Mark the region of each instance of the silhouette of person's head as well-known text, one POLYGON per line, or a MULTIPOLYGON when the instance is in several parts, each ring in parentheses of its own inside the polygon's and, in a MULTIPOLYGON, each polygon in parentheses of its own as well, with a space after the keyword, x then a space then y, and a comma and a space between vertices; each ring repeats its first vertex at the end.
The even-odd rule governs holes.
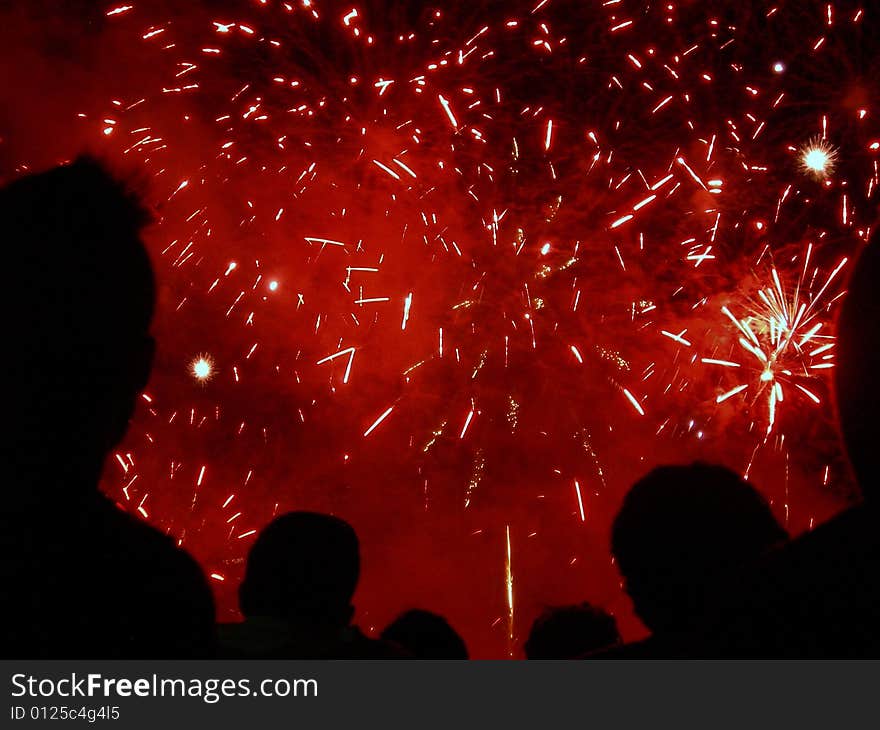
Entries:
POLYGON ((468 659, 469 655, 463 639, 442 616, 423 610, 409 610, 397 617, 381 634, 382 639, 397 644, 418 659, 468 659))
POLYGON ((329 630, 342 628, 350 624, 354 611, 351 601, 359 578, 360 566, 359 543, 355 531, 347 522, 329 515, 307 512, 291 512, 275 518, 260 534, 249 552, 245 575, 239 593, 241 611, 247 618, 269 617, 298 625, 322 627, 329 630))
POLYGON ((852 273, 837 325, 837 352, 835 372, 835 387, 840 428, 855 475, 866 499, 876 499, 880 494, 880 460, 876 448, 876 422, 880 408, 880 236, 876 230, 859 258, 852 273))
POLYGON ((15 430, 10 453, 18 481, 41 485, 39 492, 54 498, 53 489, 95 488, 105 456, 123 438, 137 395, 147 383, 155 345, 148 331, 154 308, 155 288, 152 268, 139 234, 149 217, 135 197, 96 161, 82 157, 71 164, 16 180, 0 189, 0 214, 7 276, 4 288, 10 300, 7 320, 12 331, 8 336, 11 414, 7 420, 15 430))
POLYGON ((756 559, 770 547, 785 540, 787 535, 760 494, 731 470, 720 466, 696 463, 686 466, 666 466, 655 469, 637 482, 626 496, 612 527, 612 550, 637 614, 653 632, 679 631, 688 629, 703 614, 707 597, 715 590, 721 588, 736 569, 756 559))
POLYGON ((524 648, 527 659, 572 659, 620 643, 620 638, 615 620, 612 616, 588 603, 583 603, 570 606, 547 608, 534 622, 524 648))

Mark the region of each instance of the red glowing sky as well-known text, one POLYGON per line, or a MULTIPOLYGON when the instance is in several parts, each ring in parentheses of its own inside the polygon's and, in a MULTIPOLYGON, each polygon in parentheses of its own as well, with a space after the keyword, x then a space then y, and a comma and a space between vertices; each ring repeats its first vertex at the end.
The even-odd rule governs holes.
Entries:
POLYGON ((753 478, 794 533, 844 505, 850 487, 831 423, 827 368, 833 365, 833 314, 850 258, 877 217, 876 20, 856 3, 730 4, 611 2, 474 3, 442 5, 241 0, 182 3, 135 0, 116 4, 30 3, 3 13, 0 167, 4 179, 91 151, 132 177, 158 215, 146 237, 160 281, 156 371, 127 439, 107 466, 106 493, 180 539, 213 577, 222 618, 233 616, 236 584, 252 535, 278 511, 319 508, 351 520, 364 542, 358 621, 377 629, 401 609, 420 606, 446 614, 478 656, 503 656, 520 644, 542 606, 589 599, 615 612, 627 636, 638 634, 606 547, 609 524, 626 486, 655 464, 700 458, 724 463, 753 478), (804 154, 819 143, 836 158, 823 170, 805 169, 804 154), (512 625, 506 584, 508 531, 513 581, 512 625), (193 361, 206 357, 212 377, 193 378, 193 361))

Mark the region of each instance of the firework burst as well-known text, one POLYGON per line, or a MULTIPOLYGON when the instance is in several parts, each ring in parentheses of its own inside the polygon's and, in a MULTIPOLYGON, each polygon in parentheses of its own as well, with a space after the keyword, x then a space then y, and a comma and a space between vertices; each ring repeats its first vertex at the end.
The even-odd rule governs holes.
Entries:
POLYGON ((792 291, 786 291, 776 266, 770 268, 770 284, 759 288, 752 299, 749 314, 739 318, 725 305, 720 310, 735 327, 738 347, 734 347, 730 359, 702 358, 702 364, 728 368, 747 377, 716 397, 716 402, 720 404, 740 394, 754 402, 762 398, 766 401, 765 422, 768 435, 776 422, 777 410, 789 391, 789 396, 801 394, 814 404, 821 404, 821 398, 809 388, 810 382, 821 381, 823 373, 833 367, 834 339, 830 332, 830 309, 841 293, 831 287, 840 281, 839 275, 848 261, 845 257, 823 280, 817 281, 819 268, 810 269, 813 244, 805 250, 803 267, 792 291))
MULTIPOLYGON (((155 0, 116 3, 58 20, 35 0, 9 13, 10 78, 31 78, 0 93, 17 124, 1 131, 5 175, 74 156, 84 142, 114 161, 145 170, 158 221, 147 236, 161 285, 156 327, 159 349, 155 375, 103 487, 120 504, 147 517, 198 555, 229 605, 244 553, 259 528, 281 510, 307 507, 355 516, 369 546, 396 545, 388 561, 400 567, 422 538, 421 562, 442 567, 441 555, 456 565, 447 595, 466 595, 474 633, 498 625, 483 653, 504 654, 540 587, 565 600, 582 600, 581 585, 600 595, 618 595, 603 536, 621 491, 657 460, 716 459, 748 472, 766 444, 769 491, 797 529, 829 509, 825 494, 844 479, 828 420, 827 378, 834 354, 832 322, 847 259, 877 222, 880 145, 876 103, 877 23, 868 5, 806 2, 770 8, 761 3, 536 2, 447 4, 246 0, 189 3, 181 10, 155 0), (54 52, 34 50, 63 47, 82 60, 81 68, 54 52), (516 542, 516 617, 509 551, 516 542), (498 547, 508 548, 498 595, 498 547)), ((433 602, 438 579, 420 564, 409 574, 433 602)))

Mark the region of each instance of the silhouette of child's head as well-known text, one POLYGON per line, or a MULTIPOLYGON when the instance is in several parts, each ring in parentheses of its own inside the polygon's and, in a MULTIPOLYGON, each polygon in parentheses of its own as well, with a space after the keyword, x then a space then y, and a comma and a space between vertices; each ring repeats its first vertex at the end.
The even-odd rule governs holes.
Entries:
POLYGON ((785 540, 787 536, 759 492, 726 467, 696 463, 686 466, 666 466, 655 469, 636 483, 626 496, 612 527, 612 550, 637 613, 652 631, 676 631, 688 629, 703 613, 707 594, 723 584, 737 568, 755 559, 773 545, 785 540))
POLYGON ((534 622, 524 647, 527 659, 573 659, 584 655, 619 643, 620 638, 614 618, 608 614, 585 602, 577 605, 549 608, 542 613, 534 622))
POLYGON ((397 617, 381 634, 382 639, 395 643, 402 647, 417 659, 468 659, 468 651, 462 638, 442 616, 423 610, 409 610, 397 617))
POLYGON ((866 498, 876 498, 880 490, 880 458, 877 453, 876 440, 876 422, 880 413, 880 235, 875 231, 869 243, 860 256, 852 273, 837 325, 838 350, 835 371, 835 386, 840 428, 855 475, 866 498))
POLYGON ((16 180, 0 189, 0 219, 3 229, 8 325, 13 414, 9 421, 16 426, 14 457, 23 468, 41 473, 47 464, 62 470, 99 469, 105 455, 123 437, 138 393, 145 385, 152 361, 153 342, 148 333, 154 307, 155 288, 152 268, 139 234, 149 216, 133 195, 91 158, 80 158, 74 163, 16 180))
POLYGON ((360 564, 358 539, 352 527, 342 520, 329 515, 306 512, 291 512, 276 518, 260 533, 248 555, 245 577, 240 588, 240 608, 246 617, 262 616, 300 623, 343 627, 349 623, 353 614, 351 602, 359 578, 360 564))

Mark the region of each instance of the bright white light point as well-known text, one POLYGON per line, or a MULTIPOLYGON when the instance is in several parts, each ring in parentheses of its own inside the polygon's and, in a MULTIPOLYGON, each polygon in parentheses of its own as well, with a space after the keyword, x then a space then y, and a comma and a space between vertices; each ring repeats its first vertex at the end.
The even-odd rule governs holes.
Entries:
POLYGON ((776 73, 783 73, 786 68, 785 66, 782 62, 778 61, 773 65, 773 71, 776 73))
POLYGON ((369 428, 364 432, 363 436, 366 437, 382 423, 388 416, 392 411, 394 406, 391 406, 379 416, 369 428))
POLYGON ((628 389, 624 388, 622 390, 623 393, 633 406, 640 415, 644 416, 645 412, 644 410, 638 401, 628 389))
POLYGON ((405 330, 407 325, 411 309, 413 295, 411 291, 407 296, 404 301, 404 305, 403 316, 401 327, 402 330, 405 330))
POLYGON ((540 250, 541 255, 548 255, 546 254, 550 251, 551 245, 549 242, 543 244, 540 250))
POLYGON ((273 281, 270 281, 268 286, 269 290, 273 292, 277 291, 279 287, 279 283, 275 280, 271 280, 273 281))
POLYGON ((760 380, 766 382, 772 381, 774 377, 772 372, 769 370, 765 370, 761 373, 760 380))
POLYGON ((813 149, 806 152, 804 156, 804 163, 808 168, 817 172, 823 172, 829 160, 827 153, 823 150, 819 149, 813 149))
POLYGON ((834 148, 825 141, 818 139, 810 142, 802 148, 801 155, 801 164, 806 172, 818 178, 827 176, 832 171, 836 155, 834 148))
POLYGON ((473 418, 474 412, 472 409, 467 416, 460 435, 460 439, 463 439, 473 418))
POLYGON ((199 380, 204 381, 210 378, 213 373, 213 363, 207 356, 200 356, 191 363, 191 371, 194 377, 199 380))
POLYGON ((577 480, 574 481, 581 522, 585 522, 585 516, 580 486, 577 480))

